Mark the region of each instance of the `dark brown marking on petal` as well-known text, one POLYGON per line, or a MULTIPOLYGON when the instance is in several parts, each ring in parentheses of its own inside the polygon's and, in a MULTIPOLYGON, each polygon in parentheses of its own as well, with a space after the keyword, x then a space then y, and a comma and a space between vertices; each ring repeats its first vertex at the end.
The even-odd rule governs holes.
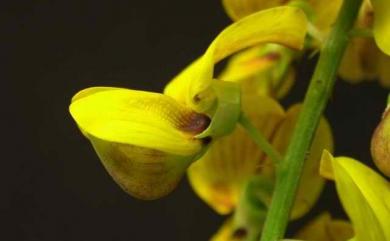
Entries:
POLYGON ((244 239, 247 235, 247 231, 246 229, 241 227, 241 228, 236 229, 233 233, 233 235, 232 233, 233 238, 240 239, 244 239))
POLYGON ((212 138, 209 136, 201 139, 203 145, 208 145, 210 142, 211 144, 212 138))
POLYGON ((183 116, 179 123, 178 128, 185 132, 187 132, 193 134, 198 134, 204 131, 209 125, 211 121, 211 119, 206 115, 194 112, 192 112, 184 116, 183 114, 183 116))
POLYGON ((275 52, 271 52, 263 56, 264 58, 271 61, 275 61, 280 59, 281 57, 281 55, 279 53, 275 52))
POLYGON ((199 103, 201 100, 201 96, 200 98, 199 94, 197 94, 193 97, 193 101, 196 103, 199 103))

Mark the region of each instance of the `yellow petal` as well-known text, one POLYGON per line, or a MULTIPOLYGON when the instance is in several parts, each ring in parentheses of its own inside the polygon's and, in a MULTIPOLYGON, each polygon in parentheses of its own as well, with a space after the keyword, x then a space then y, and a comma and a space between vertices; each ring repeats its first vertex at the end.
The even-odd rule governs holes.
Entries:
POLYGON ((374 24, 373 28, 375 40, 378 46, 382 51, 388 55, 390 55, 390 14, 389 16, 390 9, 390 5, 388 1, 386 0, 371 0, 375 15, 374 18, 374 24))
POLYGON ((376 78, 378 74, 378 70, 379 58, 381 55, 380 51, 376 47, 374 42, 370 39, 359 38, 355 38, 350 41, 348 46, 345 52, 341 63, 339 69, 339 73, 342 78, 352 84, 360 82, 364 80, 376 78))
POLYGON ((272 79, 274 83, 273 84, 273 95, 276 97, 274 98, 280 99, 284 97, 288 94, 290 90, 293 86, 295 82, 296 78, 296 74, 294 68, 290 67, 287 71, 287 72, 283 77, 281 80, 273 79, 272 79))
POLYGON ((250 48, 235 55, 230 59, 227 66, 218 78, 219 79, 227 81, 237 82, 241 84, 242 92, 243 95, 265 95, 277 98, 281 98, 286 95, 292 86, 295 80, 295 76, 293 68, 289 67, 292 60, 292 51, 282 46, 274 44, 267 44, 250 48))
MULTIPOLYGON (((223 0, 223 5, 227 14, 228 14, 230 18, 236 21, 246 16, 256 12, 262 10, 291 3, 294 2, 289 0, 223 0)), ((307 7, 311 8, 307 10, 311 13, 309 14, 314 16, 312 20, 313 23, 321 33, 326 34, 330 29, 336 18, 342 3, 342 0, 323 1, 315 0, 307 0, 307 7)), ((305 0, 301 2, 306 3, 305 0)))
MULTIPOLYGON (((264 167, 264 158, 263 154, 252 140, 248 136, 244 129, 239 125, 232 134, 221 138, 215 141, 204 156, 189 167, 188 174, 190 183, 196 193, 202 199, 216 211, 221 214, 227 214, 236 206, 241 187, 246 180, 252 175, 268 167, 264 167)), ((269 139, 273 132, 284 116, 284 112, 281 106, 275 101, 267 97, 250 97, 244 99, 244 111, 249 117, 260 131, 269 139)))
POLYGON ((170 97, 159 94, 125 89, 104 87, 96 87, 84 90, 75 95, 70 106, 70 112, 83 133, 92 143, 103 164, 112 177, 125 191, 134 196, 143 199, 156 199, 172 191, 191 163, 204 149, 205 143, 201 140, 195 139, 194 136, 200 133, 207 127, 209 120, 207 116, 196 113, 176 102, 170 97))
POLYGON ((111 142, 99 139, 93 136, 88 136, 103 165, 118 185, 126 192, 130 195, 143 200, 153 200, 166 195, 173 190, 181 179, 190 163, 196 159, 196 155, 188 156, 180 156, 153 149, 126 144, 111 142))
MULTIPOLYGON (((77 123, 82 130, 91 135, 103 140, 155 149, 179 155, 190 155, 199 151, 201 147, 201 141, 193 139, 194 134, 198 134, 206 128, 208 124, 208 118, 204 115, 196 113, 173 100, 172 98, 161 94, 117 88, 112 90, 98 91, 85 97, 76 99, 70 106, 70 112, 77 123)), ((84 95, 89 90, 85 90, 80 94, 76 94, 76 96, 84 95)))
POLYGON ((378 69, 379 75, 379 80, 382 86, 386 88, 390 88, 390 56, 383 54, 381 54, 379 58, 379 64, 378 69))
MULTIPOLYGON (((323 188, 324 182, 323 178, 319 174, 320 160, 323 149, 333 149, 333 139, 331 129, 329 124, 324 117, 320 122, 306 161, 304 167, 294 206, 292 211, 291 218, 294 219, 301 217, 311 209, 318 199, 323 188)), ((300 105, 294 105, 288 111, 286 117, 276 132, 272 140, 272 144, 280 153, 284 153, 286 151, 300 111, 301 107, 300 105)))
POLYGON ((234 53, 243 49, 257 44, 270 42, 277 43, 293 48, 298 49, 302 48, 306 32, 307 24, 305 15, 301 10, 291 7, 280 7, 262 11, 247 17, 231 25, 219 34, 211 44, 203 56, 194 62, 168 84, 164 92, 197 111, 204 112, 209 109, 214 102, 215 97, 211 91, 211 86, 213 78, 213 72, 214 64, 226 57, 234 53))
POLYGON ((369 168, 354 159, 346 157, 341 157, 333 158, 329 153, 324 152, 322 160, 322 169, 328 171, 328 176, 333 177, 335 181, 338 194, 345 209, 353 224, 355 232, 355 236, 354 240, 359 241, 367 241, 390 240, 390 231, 389 227, 390 213, 390 186, 389 182, 369 168))
POLYGON ((73 102, 82 98, 86 97, 95 93, 104 91, 113 90, 119 90, 122 88, 112 87, 99 86, 97 87, 92 87, 85 89, 82 90, 75 94, 72 98, 71 102, 73 102))
POLYGON ((280 54, 276 52, 267 52, 267 45, 261 45, 254 47, 250 48, 235 55, 229 60, 228 64, 224 70, 218 78, 225 81, 239 82, 257 74, 258 73, 270 68, 272 66, 281 58, 280 54))
POLYGON ((300 230, 298 232, 295 236, 295 238, 304 240, 317 241, 346 241, 352 238, 354 233, 352 225, 348 222, 343 220, 336 220, 332 219, 329 213, 323 213, 310 222, 300 230))
POLYGON ((239 230, 235 232, 234 227, 234 223, 233 218, 230 218, 226 220, 215 234, 211 237, 210 241, 237 241, 244 240, 245 237, 242 238, 242 236, 246 236, 245 233, 245 231, 241 232, 239 230))
POLYGON ((227 14, 235 21, 236 21, 242 18, 258 11, 279 6, 280 6, 286 3, 286 0, 223 0, 223 5, 227 14))
POLYGON ((330 31, 331 27, 334 23, 338 14, 340 8, 343 1, 341 0, 323 1, 325 0, 308 0, 309 5, 312 7, 312 11, 314 12, 314 16, 313 23, 323 35, 330 31))

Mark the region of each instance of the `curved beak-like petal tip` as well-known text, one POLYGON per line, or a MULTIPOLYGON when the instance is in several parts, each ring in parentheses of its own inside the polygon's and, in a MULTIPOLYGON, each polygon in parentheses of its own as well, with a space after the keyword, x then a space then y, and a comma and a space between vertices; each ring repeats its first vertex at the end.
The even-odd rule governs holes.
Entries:
POLYGON ((383 118, 376 129, 373 135, 371 142, 371 152, 374 162, 378 168, 380 170, 386 175, 390 178, 390 113, 388 109, 384 114, 383 118))
POLYGON ((85 136, 89 139, 107 171, 113 178, 127 193, 138 198, 147 200, 156 199, 165 195, 173 190, 185 172, 188 166, 204 152, 209 140, 196 139, 195 136, 205 130, 211 120, 205 115, 197 113, 178 103, 170 97, 161 94, 117 88, 97 87, 84 90, 75 95, 69 108, 72 116, 85 136))

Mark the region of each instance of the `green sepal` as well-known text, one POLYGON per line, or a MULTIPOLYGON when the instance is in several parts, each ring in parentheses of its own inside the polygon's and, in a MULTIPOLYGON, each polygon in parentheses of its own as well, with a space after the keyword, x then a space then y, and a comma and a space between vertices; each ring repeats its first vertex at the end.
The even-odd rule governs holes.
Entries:
POLYGON ((241 96, 240 87, 238 83, 223 81, 217 80, 219 81, 214 81, 213 86, 217 99, 216 108, 210 124, 208 128, 204 131, 196 136, 196 138, 215 137, 220 137, 228 134, 232 132, 235 128, 240 116, 241 108, 241 96))

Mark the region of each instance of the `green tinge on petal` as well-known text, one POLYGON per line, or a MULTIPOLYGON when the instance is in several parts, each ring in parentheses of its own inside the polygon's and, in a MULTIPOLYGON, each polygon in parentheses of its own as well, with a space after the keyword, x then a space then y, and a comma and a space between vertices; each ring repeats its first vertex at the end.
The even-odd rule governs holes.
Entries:
POLYGON ((388 55, 390 55, 390 13, 389 15, 390 9, 390 5, 388 1, 389 0, 371 0, 371 1, 374 11, 375 16, 374 17, 374 24, 373 28, 374 34, 375 39, 378 46, 382 51, 388 55))
MULTIPOLYGON (((324 117, 320 121, 317 131, 315 135, 306 161, 304 167, 294 206, 291 215, 291 219, 296 219, 307 213, 315 204, 319 197, 324 185, 324 179, 319 174, 320 160, 323 149, 333 150, 333 139, 331 127, 324 117)), ((301 105, 293 105, 287 112, 286 118, 284 120, 278 128, 271 142, 276 149, 281 153, 285 153, 288 147, 289 142, 296 124, 301 107, 301 105)))
POLYGON ((354 234, 353 227, 349 222, 342 220, 332 219, 329 213, 325 212, 318 216, 313 220, 311 221, 305 226, 300 230, 298 232, 294 237, 298 239, 304 240, 317 241, 346 241, 352 238, 354 234))
POLYGON ((300 9, 292 7, 278 7, 253 14, 231 25, 219 34, 211 44, 203 56, 194 62, 170 82, 165 89, 165 93, 170 96, 200 112, 204 112, 211 107, 215 98, 210 87, 213 80, 213 74, 214 64, 226 57, 245 48, 262 43, 278 43, 294 49, 302 49, 307 27, 307 21, 305 15, 300 9))
MULTIPOLYGON (((200 159, 192 164, 188 170, 189 181, 194 190, 198 195, 202 199, 216 211, 221 214, 226 214, 231 212, 238 202, 238 197, 242 187, 246 180, 252 175, 265 169, 271 169, 274 167, 268 167, 269 163, 264 163, 264 155, 253 141, 248 136, 245 130, 239 125, 232 134, 218 139, 214 141, 205 155, 200 159)), ((284 117, 284 111, 280 105, 274 100, 268 97, 251 97, 249 98, 243 98, 243 105, 244 111, 249 117, 258 129, 262 132, 265 137, 270 138, 277 126, 284 117)))
POLYGON ((202 144, 201 140, 197 140, 192 137, 201 132, 207 127, 209 119, 204 115, 196 113, 178 103, 170 97, 155 93, 116 88, 110 90, 93 88, 92 90, 87 89, 76 95, 70 107, 71 114, 82 131, 92 136, 106 141, 132 145, 159 150, 165 152, 180 155, 192 155, 200 151, 202 144))
POLYGON ((215 91, 217 98, 217 103, 215 111, 212 118, 211 122, 206 130, 195 137, 198 138, 211 137, 216 138, 230 134, 235 128, 241 113, 241 89, 239 84, 230 82, 222 81, 217 81, 213 83, 213 88, 215 91))
POLYGON ((194 159, 196 155, 190 156, 179 156, 152 149, 126 144, 116 143, 98 139, 90 135, 89 138, 102 163, 108 172, 119 186, 130 195, 143 200, 153 200, 166 195, 174 189, 185 173, 187 168, 194 159))
POLYGON ((390 213, 390 183, 374 171, 356 160, 346 157, 341 157, 333 158, 328 152, 324 152, 322 159, 322 170, 326 170, 325 174, 329 177, 333 177, 335 181, 338 194, 345 209, 353 224, 355 232, 354 240, 359 241, 367 241, 390 240, 390 231, 389 227, 390 213))

